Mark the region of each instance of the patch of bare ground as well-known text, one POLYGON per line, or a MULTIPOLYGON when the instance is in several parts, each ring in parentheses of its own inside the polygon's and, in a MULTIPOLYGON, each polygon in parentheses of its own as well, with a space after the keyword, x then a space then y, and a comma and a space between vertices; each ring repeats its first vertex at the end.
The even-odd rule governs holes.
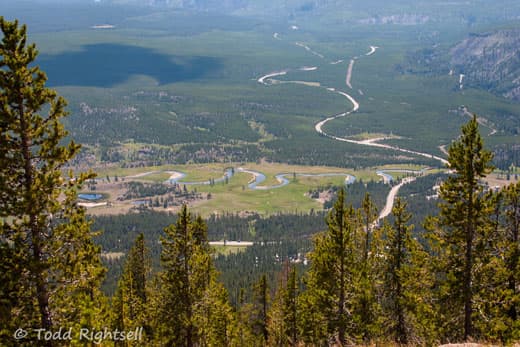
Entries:
POLYGON ((413 157, 402 155, 398 155, 394 157, 396 158, 394 159, 401 161, 412 161, 416 159, 413 157))
POLYGON ((488 185, 491 188, 502 188, 510 184, 514 184, 518 182, 518 180, 515 180, 515 176, 514 174, 510 175, 510 178, 511 179, 507 180, 507 176, 503 174, 499 174, 493 173, 487 176, 484 180, 488 185))
POLYGON ((258 213, 254 211, 240 211, 238 214, 239 217, 242 218, 246 218, 248 217, 257 215, 258 213))
POLYGON ((101 254, 101 258, 111 261, 117 260, 121 258, 126 254, 122 252, 104 252, 102 253, 101 254))
MULTIPOLYGON (((81 202, 82 206, 87 207, 87 214, 96 216, 103 215, 116 215, 139 211, 141 205, 140 201, 147 201, 151 199, 154 201, 158 198, 167 198, 169 194, 148 196, 140 198, 124 199, 124 195, 128 190, 126 183, 132 181, 139 181, 138 178, 131 179, 127 179, 116 182, 108 182, 104 179, 100 180, 96 183, 96 190, 93 192, 100 192, 108 195, 108 199, 102 202, 96 203, 81 202)), ((162 202, 160 206, 148 207, 147 203, 145 208, 157 211, 175 213, 179 211, 182 204, 186 204, 190 207, 196 206, 207 199, 207 195, 203 194, 198 197, 190 197, 176 198, 174 204, 164 208, 162 202)))
POLYGON ((320 192, 318 198, 316 199, 314 199, 322 204, 324 204, 329 201, 333 199, 333 192, 330 190, 325 190, 327 191, 320 192))
POLYGON ((334 198, 334 194, 332 190, 328 189, 327 190, 319 191, 317 193, 317 198, 315 194, 316 192, 312 193, 307 192, 304 195, 311 198, 316 201, 323 205, 327 202, 332 200, 334 198))

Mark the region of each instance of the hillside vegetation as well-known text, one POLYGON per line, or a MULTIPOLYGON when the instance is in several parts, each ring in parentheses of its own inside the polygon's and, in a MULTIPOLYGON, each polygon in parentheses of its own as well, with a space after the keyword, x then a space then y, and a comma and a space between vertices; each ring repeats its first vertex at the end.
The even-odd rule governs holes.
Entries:
POLYGON ((501 30, 497 32, 473 35, 458 44, 449 51, 451 55, 450 64, 457 73, 464 74, 464 85, 479 87, 496 93, 513 100, 520 101, 520 30, 516 29, 514 30, 501 30))

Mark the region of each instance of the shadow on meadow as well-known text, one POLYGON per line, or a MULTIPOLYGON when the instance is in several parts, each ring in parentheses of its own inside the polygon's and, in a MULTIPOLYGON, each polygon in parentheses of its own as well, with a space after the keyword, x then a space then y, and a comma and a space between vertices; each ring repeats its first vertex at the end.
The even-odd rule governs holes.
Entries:
POLYGON ((41 68, 49 75, 48 86, 72 86, 111 87, 124 82, 134 75, 144 75, 154 78, 162 85, 177 82, 188 81, 208 77, 221 68, 222 64, 219 58, 204 56, 178 56, 162 54, 150 49, 135 46, 116 44, 94 44, 84 46, 82 51, 74 52, 68 52, 57 55, 40 55, 38 61, 41 68))

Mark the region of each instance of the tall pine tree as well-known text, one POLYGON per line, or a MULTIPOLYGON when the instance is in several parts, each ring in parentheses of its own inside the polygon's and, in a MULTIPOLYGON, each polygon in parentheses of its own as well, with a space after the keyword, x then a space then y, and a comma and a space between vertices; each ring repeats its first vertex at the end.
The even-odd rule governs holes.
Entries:
POLYGON ((438 243, 437 249, 441 258, 439 279, 442 279, 438 293, 441 297, 443 318, 446 338, 460 338, 467 340, 475 336, 473 320, 475 315, 474 306, 475 285, 474 280, 475 272, 480 266, 480 259, 476 244, 485 242, 482 238, 487 234, 486 230, 489 226, 490 201, 485 195, 485 186, 481 180, 494 169, 491 164, 492 154, 483 148, 483 143, 478 127, 476 115, 462 129, 462 136, 449 147, 448 166, 454 173, 440 186, 440 214, 434 223, 430 223, 434 236, 438 243))
POLYGON ((161 238, 162 247, 161 262, 164 270, 159 277, 160 289, 158 302, 160 306, 155 309, 156 313, 155 326, 156 332, 160 344, 191 347, 195 345, 198 339, 194 316, 195 305, 202 298, 202 294, 206 286, 206 272, 207 266, 205 261, 200 262, 203 252, 194 236, 194 229, 190 214, 184 204, 175 224, 165 228, 165 237, 161 238))
POLYGON ((397 343, 402 344, 408 344, 409 340, 406 318, 406 301, 404 283, 405 279, 403 277, 405 267, 410 264, 410 255, 412 239, 410 234, 412 227, 405 224, 411 219, 411 215, 405 211, 406 204, 402 204, 401 200, 398 197, 392 211, 395 220, 393 229, 389 229, 387 236, 389 253, 388 256, 388 269, 387 273, 388 279, 387 283, 388 287, 390 309, 394 318, 391 322, 391 329, 397 343))
POLYGON ((281 274, 277 290, 269 312, 268 328, 269 332, 269 346, 298 346, 298 322, 297 299, 298 293, 296 273, 296 268, 286 263, 281 274))
POLYGON ((520 216, 520 182, 505 187, 500 191, 492 194, 492 200, 495 204, 495 212, 493 216, 494 226, 490 231, 490 235, 483 246, 488 251, 482 265, 482 269, 479 273, 480 277, 476 279, 476 284, 482 287, 478 293, 477 302, 477 309, 484 314, 486 318, 477 322, 477 327, 484 332, 483 337, 487 339, 507 344, 520 339, 520 321, 519 317, 520 303, 520 292, 519 288, 520 278, 520 242, 519 238, 520 216))
POLYGON ((338 345, 344 346, 351 340, 355 331, 353 305, 353 294, 357 291, 355 287, 357 280, 360 254, 356 246, 356 232, 362 229, 359 214, 350 206, 346 206, 344 188, 338 192, 337 200, 327 218, 328 231, 317 235, 314 241, 315 248, 310 256, 311 266, 306 280, 307 290, 302 294, 300 302, 301 316, 300 331, 304 342, 320 345, 331 339, 336 341, 338 345))
POLYGON ((266 345, 268 340, 268 309, 270 298, 269 292, 269 288, 265 272, 260 278, 253 286, 253 309, 252 324, 253 332, 258 336, 262 336, 263 344, 266 345))
MULTIPOLYGON (((8 342, 15 328, 26 327, 52 330, 58 327, 94 327, 102 322, 102 299, 98 288, 104 272, 99 257, 99 248, 92 243, 92 234, 83 209, 77 205, 76 191, 84 180, 93 176, 84 174, 74 177, 64 177, 62 172, 68 162, 78 153, 80 146, 71 141, 63 146, 67 134, 60 120, 67 115, 64 108, 67 103, 52 90, 45 87, 46 76, 34 63, 38 52, 34 44, 27 45, 26 26, 19 27, 18 22, 9 22, 0 17, 0 26, 3 36, 0 46, 0 217, 0 262, 2 266, 1 302, 8 304, 2 307, 0 339, 8 342)), ((54 345, 53 341, 38 341, 40 345, 54 345)), ((30 335, 24 341, 35 340, 36 336, 30 335)))
POLYGON ((210 248, 207 238, 207 226, 199 216, 194 221, 184 204, 174 225, 165 228, 165 237, 161 238, 162 246, 161 261, 163 270, 158 276, 155 295, 152 299, 153 323, 155 343, 160 345, 189 347, 202 345, 207 346, 233 345, 235 334, 234 327, 236 326, 225 288, 216 280, 217 274, 212 262, 210 248))
POLYGON ((520 182, 504 188, 505 203, 504 206, 505 215, 504 244, 505 265, 507 270, 507 286, 509 290, 509 299, 506 305, 507 313, 508 317, 514 326, 513 333, 513 338, 517 340, 520 339, 520 247, 520 182))
POLYGON ((380 259, 377 258, 379 250, 379 229, 376 228, 377 215, 377 209, 371 198, 369 193, 366 193, 362 202, 362 206, 359 210, 364 226, 364 234, 356 235, 358 240, 359 248, 363 250, 362 257, 359 257, 360 268, 356 282, 356 291, 354 299, 355 306, 353 311, 357 327, 357 334, 363 341, 368 342, 373 339, 380 329, 378 325, 378 317, 380 316, 379 307, 376 297, 376 287, 378 280, 379 271, 378 270, 380 259))
POLYGON ((393 226, 385 224, 383 228, 384 236, 382 258, 385 264, 383 269, 384 283, 381 298, 385 320, 383 325, 385 329, 384 335, 400 345, 418 345, 431 344, 434 337, 431 304, 429 288, 433 282, 426 263, 428 256, 421 245, 412 235, 413 225, 408 224, 412 216, 406 209, 407 205, 398 197, 392 210, 394 218, 393 226))
MULTIPOLYGON (((132 331, 138 328, 143 328, 143 331, 149 332, 147 312, 148 304, 148 287, 147 282, 150 276, 151 268, 149 251, 145 245, 144 234, 140 233, 137 237, 133 246, 129 252, 124 267, 123 273, 119 281, 117 291, 112 303, 113 325, 121 331, 132 331)), ((134 342, 137 344, 144 344, 143 340, 134 342)), ((132 345, 133 341, 126 343, 123 345, 132 345)))

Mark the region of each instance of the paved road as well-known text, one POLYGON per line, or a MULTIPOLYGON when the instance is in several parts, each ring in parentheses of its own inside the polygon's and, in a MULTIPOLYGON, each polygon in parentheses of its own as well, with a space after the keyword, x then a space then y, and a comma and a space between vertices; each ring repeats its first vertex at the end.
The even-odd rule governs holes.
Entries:
POLYGON ((380 213, 378 219, 378 221, 386 217, 391 214, 393 208, 394 202, 400 188, 404 185, 412 182, 415 181, 416 177, 407 177, 402 180, 399 184, 393 187, 392 188, 387 196, 386 201, 386 203, 384 207, 380 213))
POLYGON ((246 241, 210 241, 209 244, 215 246, 251 246, 255 243, 247 241, 246 241))
MULTIPOLYGON (((353 106, 351 110, 332 116, 326 118, 315 125, 315 130, 320 134, 328 137, 337 141, 352 143, 360 145, 382 148, 434 159, 445 165, 449 164, 447 160, 441 157, 431 154, 407 149, 377 142, 386 138, 379 138, 359 141, 330 135, 323 130, 324 125, 328 122, 339 118, 348 116, 359 109, 360 105, 354 97, 342 91, 332 88, 328 88, 324 86, 318 85, 314 87, 325 88, 330 92, 334 92, 343 96, 349 100, 353 106)), ((383 218, 387 217, 391 213, 395 198, 399 190, 403 185, 415 181, 415 177, 407 177, 391 189, 387 197, 385 206, 379 216, 378 221, 383 218)), ((350 60, 345 81, 346 86, 352 89, 351 81, 353 66, 356 58, 350 60)), ((285 75, 288 70, 281 72, 274 72, 258 78, 258 82, 265 84, 264 79, 274 77, 281 75, 285 75)), ((364 55, 370 56, 376 52, 377 46, 370 46, 370 51, 364 55)), ((295 43, 305 48, 311 52, 310 48, 300 43, 295 43)), ((382 176, 389 177, 385 171, 379 171, 382 176)), ((445 152, 444 147, 441 145, 441 151, 445 152)), ((339 60, 331 64, 342 62, 339 60)))

